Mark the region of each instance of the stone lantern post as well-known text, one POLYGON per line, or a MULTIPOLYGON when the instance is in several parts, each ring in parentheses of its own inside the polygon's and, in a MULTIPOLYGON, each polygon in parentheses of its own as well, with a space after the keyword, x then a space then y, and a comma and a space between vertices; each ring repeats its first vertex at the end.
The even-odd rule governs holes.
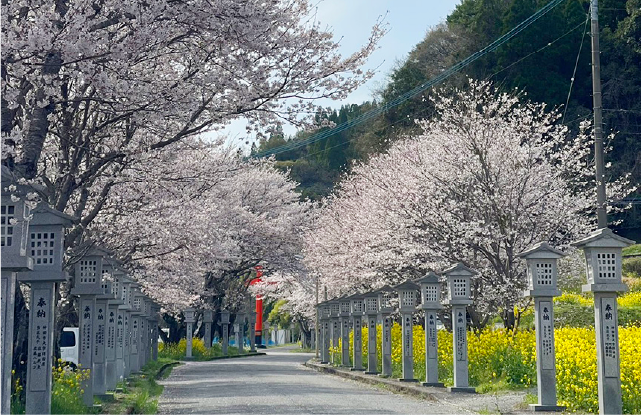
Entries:
POLYGON ((424 326, 425 332, 425 352, 426 374, 426 380, 422 386, 443 387, 443 383, 438 381, 438 355, 437 351, 438 347, 437 326, 437 311, 443 308, 440 302, 441 292, 441 286, 438 275, 430 271, 428 274, 415 281, 421 286, 421 303, 420 308, 424 310, 425 318, 424 326))
POLYGON ((111 282, 111 288, 112 298, 108 301, 106 330, 105 351, 105 358, 106 386, 107 390, 115 390, 118 380, 118 367, 117 352, 118 347, 122 347, 122 344, 119 345, 119 331, 122 331, 122 315, 119 321, 119 307, 124 304, 122 293, 121 272, 116 267, 116 263, 107 260, 103 267, 103 279, 109 274, 111 282))
POLYGON ((155 362, 158 358, 158 346, 159 330, 159 326, 158 326, 161 308, 159 304, 153 302, 152 307, 153 319, 151 335, 152 335, 151 343, 152 353, 151 357, 155 362))
POLYGON ((341 356, 342 366, 350 367, 350 352, 349 343, 350 323, 349 319, 350 311, 350 301, 348 297, 344 297, 340 299, 339 307, 340 307, 339 319, 342 348, 342 354, 341 356))
POLYGON ((96 307, 94 327, 93 364, 93 393, 104 400, 107 389, 106 358, 106 346, 108 318, 108 302, 113 299, 111 282, 105 280, 105 264, 110 259, 106 258, 103 261, 103 279, 102 284, 103 292, 96 296, 96 307))
POLYGON ((590 292, 594 293, 595 313, 595 326, 597 350, 597 365, 599 410, 600 414, 620 414, 622 410, 622 397, 621 388, 617 301, 618 293, 627 291, 627 287, 622 281, 622 248, 632 245, 634 241, 622 237, 615 234, 608 228, 603 228, 594 232, 587 237, 572 244, 578 248, 583 249, 586 261, 587 284, 582 287, 583 292, 590 292))
POLYGON ((34 262, 27 252, 27 243, 30 209, 26 201, 26 192, 12 190, 18 181, 6 166, 2 166, 1 181, 0 227, 1 253, 1 314, 0 319, 1 329, 0 336, 2 360, 2 371, 0 399, 0 413, 10 413, 11 391, 11 375, 13 356, 13 341, 15 296, 17 273, 31 270, 34 262), (20 200, 15 199, 20 196, 20 200))
POLYGON ((399 306, 402 324, 402 376, 399 380, 403 382, 417 382, 418 380, 414 379, 413 366, 413 315, 416 305, 416 292, 420 287, 410 280, 408 280, 394 287, 398 293, 399 301, 399 306))
POLYGON ((329 334, 329 312, 330 314, 329 306, 326 301, 317 304, 320 315, 320 321, 321 327, 320 334, 321 338, 320 347, 320 355, 321 363, 325 364, 329 363, 329 349, 330 345, 329 334))
POLYGON ((143 368, 146 361, 146 355, 147 343, 149 339, 148 332, 148 316, 149 312, 147 308, 148 297, 141 293, 140 299, 139 320, 140 326, 139 324, 138 347, 138 367, 140 371, 143 368))
POLYGON ((221 319, 220 323, 222 331, 222 353, 224 356, 228 356, 229 334, 230 312, 226 310, 222 310, 220 313, 220 319, 221 319))
POLYGON ((116 356, 117 362, 120 358, 121 363, 117 363, 118 379, 123 380, 131 374, 130 358, 131 350, 131 330, 132 320, 131 313, 133 309, 132 304, 132 292, 135 281, 123 273, 120 277, 120 283, 122 287, 122 297, 123 305, 119 307, 118 321, 117 324, 121 330, 117 332, 117 341, 116 356))
POLYGON ((352 321, 353 333, 352 356, 352 366, 351 370, 358 371, 365 370, 363 369, 362 354, 362 319, 365 310, 364 305, 364 300, 362 296, 363 295, 355 294, 349 297, 351 303, 350 306, 350 313, 352 321))
POLYGON ((316 347, 316 356, 322 364, 323 359, 322 358, 322 333, 321 310, 321 303, 316 302, 315 307, 315 314, 316 312, 315 324, 317 328, 317 333, 318 331, 316 342, 317 340, 316 347))
POLYGON ((256 318, 257 314, 256 309, 256 300, 254 296, 249 296, 248 307, 248 318, 249 334, 250 352, 255 353, 256 351, 256 318))
POLYGON ((96 297, 104 293, 101 279, 103 258, 111 253, 96 247, 91 247, 75 265, 74 286, 71 290, 71 294, 79 297, 78 303, 79 323, 79 357, 78 361, 81 369, 88 369, 92 372, 90 377, 82 382, 83 396, 83 401, 86 406, 93 407, 93 367, 96 326, 97 322, 96 297))
MULTIPOLYGON (((340 335, 340 323, 339 319, 340 311, 340 299, 333 299, 328 302, 330 309, 330 336, 332 344, 331 345, 332 348, 338 348, 338 346, 340 335)), ((331 357, 331 361, 334 365, 337 363, 336 355, 332 353, 331 357)))
POLYGON ((378 302, 378 292, 371 292, 363 295, 364 301, 366 319, 368 326, 368 364, 366 374, 377 374, 377 332, 378 302))
POLYGON ((211 348, 212 342, 212 332, 213 314, 213 310, 204 310, 203 313, 204 337, 204 344, 207 349, 211 348))
POLYGON ((234 324, 235 336, 235 340, 238 350, 239 355, 244 353, 244 336, 245 314, 245 305, 243 302, 240 307, 236 315, 236 318, 234 324))
POLYGON ((141 319, 141 343, 142 347, 141 352, 139 355, 140 359, 140 368, 144 367, 149 360, 151 348, 150 339, 152 313, 151 308, 151 300, 148 296, 144 296, 141 305, 144 309, 144 313, 141 319))
POLYGON ((55 328, 54 308, 55 302, 56 284, 64 281, 69 277, 63 269, 64 241, 64 230, 77 220, 42 204, 32 211, 33 215, 28 230, 27 254, 33 259, 33 271, 18 273, 18 281, 29 284, 31 288, 30 297, 29 330, 29 347, 26 390, 26 413, 51 413, 51 386, 53 358, 53 332, 55 328))
POLYGON ((192 347, 193 327, 193 323, 195 323, 195 310, 190 307, 184 310, 184 314, 186 326, 186 359, 193 359, 192 352, 192 347))
POLYGON ((102 276, 103 282, 108 281, 111 286, 111 296, 107 303, 105 334, 105 381, 107 390, 115 390, 118 382, 118 370, 116 366, 116 351, 118 340, 117 332, 118 326, 118 306, 123 305, 122 298, 120 279, 116 274, 116 266, 119 265, 119 261, 105 259, 102 265, 102 276))
POLYGON ((381 342, 382 356, 382 371, 380 375, 386 377, 392 376, 392 347, 391 334, 392 322, 391 315, 394 310, 392 303, 393 289, 386 285, 377 291, 378 295, 378 303, 380 319, 382 324, 381 342))
POLYGON ((471 295, 471 277, 477 273, 460 263, 442 272, 448 278, 448 298, 445 303, 452 306, 452 319, 453 341, 454 350, 453 353, 453 364, 454 386, 447 389, 451 392, 460 392, 475 393, 475 389, 469 386, 467 341, 467 329, 466 306, 472 304, 471 295))
POLYGON ((530 404, 530 408, 535 411, 563 411, 565 407, 557 406, 556 389, 554 328, 553 297, 561 295, 557 287, 557 260, 566 255, 544 242, 532 247, 518 256, 526 260, 527 273, 529 285, 523 296, 533 297, 535 302, 534 312, 535 316, 538 404, 530 404))
POLYGON ((132 308, 130 312, 130 331, 129 366, 130 373, 137 373, 140 369, 140 361, 139 354, 141 350, 140 338, 141 328, 141 317, 143 314, 141 303, 143 296, 139 289, 140 285, 138 283, 134 283, 130 286, 132 287, 131 296, 131 304, 132 308))

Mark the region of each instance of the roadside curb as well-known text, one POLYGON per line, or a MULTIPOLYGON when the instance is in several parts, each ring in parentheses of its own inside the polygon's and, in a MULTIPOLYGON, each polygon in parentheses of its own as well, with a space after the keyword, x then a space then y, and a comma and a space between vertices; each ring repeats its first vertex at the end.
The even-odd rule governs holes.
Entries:
POLYGON ((393 379, 380 377, 376 375, 369 375, 359 372, 349 371, 349 368, 342 369, 322 364, 310 360, 304 363, 304 366, 323 373, 328 373, 352 380, 376 386, 384 385, 390 391, 406 394, 436 402, 449 403, 443 401, 435 395, 440 392, 431 387, 417 386, 403 383, 393 379))
POLYGON ((319 372, 337 376, 383 389, 393 393, 398 393, 411 396, 451 408, 457 413, 475 413, 484 412, 508 414, 528 414, 532 412, 516 406, 523 401, 524 392, 511 392, 499 395, 486 394, 449 393, 446 388, 431 387, 413 383, 404 383, 392 378, 385 378, 374 375, 367 375, 359 371, 351 371, 347 368, 340 368, 326 365, 312 359, 302 364, 306 367, 319 372))
POLYGON ((167 363, 165 364, 159 369, 154 377, 157 380, 161 380, 164 374, 164 373, 168 368, 180 365, 182 363, 179 361, 175 361, 173 362, 167 363))

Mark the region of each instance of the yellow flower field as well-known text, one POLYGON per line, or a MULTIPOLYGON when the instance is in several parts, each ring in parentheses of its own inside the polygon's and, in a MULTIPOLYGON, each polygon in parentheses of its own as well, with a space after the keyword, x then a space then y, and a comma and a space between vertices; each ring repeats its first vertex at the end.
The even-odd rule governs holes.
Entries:
MULTIPOLYGON (((536 385, 536 359, 534 331, 521 331, 515 336, 510 331, 500 330, 487 330, 478 335, 468 333, 468 347, 470 384, 474 386, 491 383, 500 383, 516 388, 536 385)), ((595 333, 593 328, 568 328, 555 329, 555 342, 558 402, 572 411, 598 412, 595 333)), ((641 327, 620 327, 620 346, 622 389, 624 413, 641 413, 641 327)), ((446 384, 452 385, 452 333, 443 330, 438 332, 439 348, 439 379, 446 384)), ((415 378, 424 379, 425 367, 424 331, 421 326, 415 326, 413 338, 414 344, 414 364, 415 378)), ((401 375, 401 327, 395 323, 392 329, 392 359, 395 378, 401 375)), ((363 360, 366 365, 367 347, 367 328, 363 328, 363 360)), ((340 343, 331 352, 340 363, 340 343)), ((377 344, 379 358, 381 353, 380 340, 377 344)), ((381 327, 377 326, 377 330, 380 338, 381 327)))

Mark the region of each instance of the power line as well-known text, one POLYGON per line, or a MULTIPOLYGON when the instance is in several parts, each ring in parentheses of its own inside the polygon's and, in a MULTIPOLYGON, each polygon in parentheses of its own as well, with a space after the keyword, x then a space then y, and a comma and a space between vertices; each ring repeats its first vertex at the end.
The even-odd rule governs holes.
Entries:
POLYGON ((496 50, 501 46, 513 38, 565 0, 552 0, 542 8, 508 32, 484 48, 478 51, 444 71, 440 74, 424 83, 410 90, 387 103, 367 112, 362 115, 328 130, 316 134, 304 140, 289 143, 255 154, 256 158, 269 156, 293 150, 324 139, 370 120, 390 109, 397 106, 421 93, 431 87, 442 82, 484 56, 496 50))
POLYGON ((583 34, 579 47, 572 76, 570 85, 563 113, 562 123, 563 121, 564 123, 570 99, 575 79, 579 61, 584 41, 585 35, 587 31, 587 24, 589 21, 589 14, 587 14, 586 17, 583 34))
MULTIPOLYGON (((501 69, 486 77, 485 79, 488 80, 492 78, 528 58, 552 46, 559 41, 575 31, 583 25, 584 29, 589 19, 589 14, 587 14, 586 21, 578 24, 552 41, 547 43, 543 46, 501 69)), ((355 137, 331 146, 307 154, 307 157, 312 157, 323 152, 352 143, 355 137)), ((393 128, 398 124, 405 122, 405 117, 376 130, 376 134, 383 133, 393 128)), ((416 119, 420 116, 428 112, 431 108, 423 107, 420 111, 414 112, 412 118, 416 119)), ((591 115, 583 115, 573 120, 566 122, 562 121, 561 124, 565 125, 584 120, 591 115)), ((581 41, 582 44, 586 33, 584 31, 584 35, 581 41)))

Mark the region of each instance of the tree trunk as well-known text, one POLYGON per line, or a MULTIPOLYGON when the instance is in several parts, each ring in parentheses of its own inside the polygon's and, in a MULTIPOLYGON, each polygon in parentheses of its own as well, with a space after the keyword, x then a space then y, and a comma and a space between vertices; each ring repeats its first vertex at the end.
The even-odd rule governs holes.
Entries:
POLYGON ((299 318, 298 323, 301 332, 303 336, 302 343, 302 347, 305 348, 311 348, 311 330, 304 320, 299 318))
POLYGON ((20 288, 20 283, 17 283, 15 293, 14 320, 14 336, 13 359, 12 369, 16 371, 13 376, 14 382, 19 379, 22 386, 23 395, 25 390, 28 362, 28 335, 29 313, 22 291, 20 288))
POLYGON ((516 321, 515 315, 513 307, 509 307, 504 309, 501 314, 504 326, 507 330, 513 331, 515 327, 516 321))
MULTIPOLYGON (((166 339, 166 343, 178 343, 183 336, 186 335, 186 328, 184 324, 180 324, 178 320, 172 316, 166 313, 163 314, 163 319, 168 327, 169 329, 169 334, 166 339)), ((165 341, 165 338, 162 339, 165 341)))

